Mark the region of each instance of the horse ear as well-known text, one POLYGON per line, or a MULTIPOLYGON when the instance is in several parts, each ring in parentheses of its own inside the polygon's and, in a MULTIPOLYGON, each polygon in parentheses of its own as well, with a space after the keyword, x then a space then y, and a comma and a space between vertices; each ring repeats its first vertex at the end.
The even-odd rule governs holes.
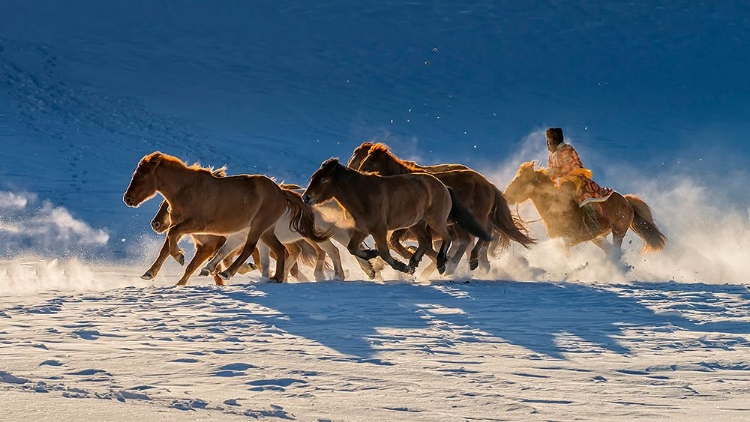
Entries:
POLYGON ((164 157, 164 154, 159 151, 156 151, 144 157, 142 161, 145 163, 150 163, 157 164, 161 162, 164 157))

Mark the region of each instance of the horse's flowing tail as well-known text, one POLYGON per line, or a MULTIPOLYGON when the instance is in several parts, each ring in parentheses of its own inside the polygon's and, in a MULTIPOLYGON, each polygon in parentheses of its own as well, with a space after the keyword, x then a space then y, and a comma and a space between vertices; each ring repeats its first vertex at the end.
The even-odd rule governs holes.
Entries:
POLYGON ((634 209, 634 218, 630 227, 636 234, 644 240, 645 244, 641 252, 644 253, 650 251, 658 251, 664 248, 666 241, 666 237, 658 228, 652 216, 651 210, 645 202, 635 195, 627 194, 624 196, 634 209))
POLYGON ((494 186, 494 204, 492 209, 490 221, 493 226, 501 235, 499 241, 499 245, 503 248, 509 246, 511 240, 516 242, 527 248, 531 244, 535 243, 534 239, 530 238, 527 234, 526 228, 520 220, 514 219, 509 208, 507 201, 500 190, 494 186))
POLYGON ((451 197, 452 205, 450 212, 449 217, 470 234, 475 236, 485 241, 489 241, 492 239, 490 234, 476 219, 470 212, 470 211, 461 204, 453 188, 447 187, 451 197))
POLYGON ((321 242, 330 238, 332 234, 332 230, 322 232, 317 229, 315 225, 315 214, 311 207, 305 205, 301 198, 300 194, 292 190, 282 189, 284 195, 286 200, 286 207, 290 214, 290 230, 297 232, 304 237, 312 240, 316 242, 321 242))

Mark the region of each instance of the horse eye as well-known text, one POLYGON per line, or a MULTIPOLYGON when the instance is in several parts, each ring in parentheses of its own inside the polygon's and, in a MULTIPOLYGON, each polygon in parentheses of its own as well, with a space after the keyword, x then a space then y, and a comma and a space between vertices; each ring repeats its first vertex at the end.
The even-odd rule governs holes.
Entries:
POLYGON ((322 178, 324 179, 321 179, 321 183, 324 184, 328 183, 330 181, 326 178, 322 178))

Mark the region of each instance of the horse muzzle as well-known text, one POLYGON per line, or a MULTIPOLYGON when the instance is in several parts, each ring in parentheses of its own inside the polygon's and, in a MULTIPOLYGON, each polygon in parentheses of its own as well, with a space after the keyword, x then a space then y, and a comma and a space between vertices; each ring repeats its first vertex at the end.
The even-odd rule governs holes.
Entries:
POLYGON ((310 206, 314 205, 315 202, 313 198, 309 195, 305 194, 306 195, 302 195, 302 200, 306 205, 310 206))
POLYGON ((123 195, 123 201, 127 206, 132 207, 137 207, 140 203, 136 201, 130 196, 125 195, 124 197, 123 195))
POLYGON ((152 229, 156 232, 158 233, 162 233, 164 231, 163 228, 166 228, 159 222, 152 222, 151 225, 152 229))

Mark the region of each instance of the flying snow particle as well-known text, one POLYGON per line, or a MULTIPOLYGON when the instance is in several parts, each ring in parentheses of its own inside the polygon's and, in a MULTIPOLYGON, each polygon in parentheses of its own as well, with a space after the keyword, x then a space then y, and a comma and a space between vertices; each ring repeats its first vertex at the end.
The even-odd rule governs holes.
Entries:
POLYGON ((425 65, 429 65, 430 63, 430 62, 428 59, 426 62, 425 60, 425 65))
POLYGON ((436 47, 435 48, 434 47, 432 51, 434 52, 437 52, 438 50, 438 48, 436 47))

